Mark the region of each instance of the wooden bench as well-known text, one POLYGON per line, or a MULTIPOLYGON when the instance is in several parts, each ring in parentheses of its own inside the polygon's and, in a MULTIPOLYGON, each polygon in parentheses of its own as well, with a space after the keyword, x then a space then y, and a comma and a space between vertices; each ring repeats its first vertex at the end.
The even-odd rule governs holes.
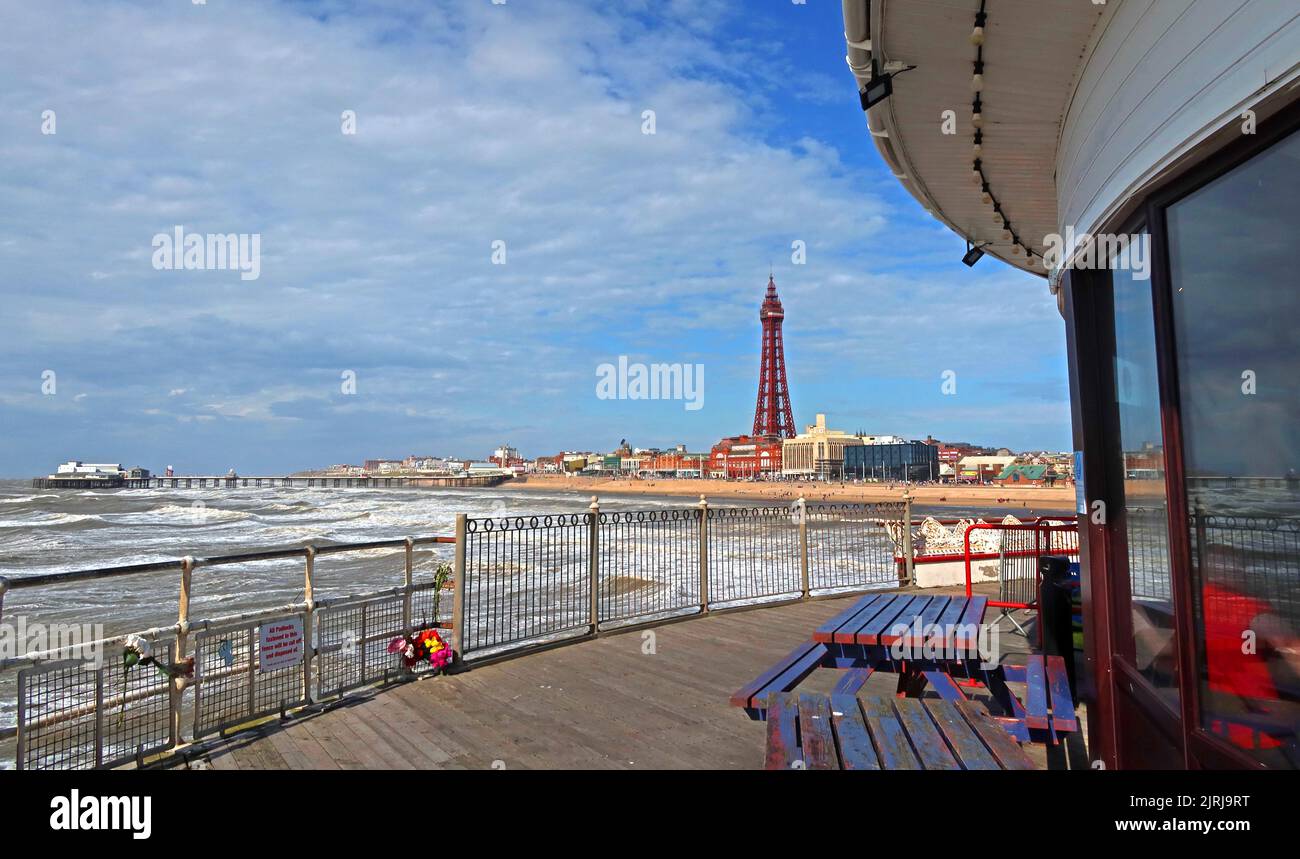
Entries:
POLYGON ((813 641, 807 641, 797 647, 775 664, 732 695, 730 701, 733 706, 745 708, 753 717, 765 708, 770 694, 774 692, 787 692, 792 689, 823 663, 829 655, 826 645, 813 641))
POLYGON ((765 762, 766 769, 838 769, 871 770, 908 769, 962 770, 1035 769, 1034 765, 1017 742, 989 714, 979 702, 891 697, 861 693, 856 695, 771 692, 767 704, 767 736, 765 762))
POLYGON ((1050 734, 1076 732, 1079 728, 1073 697, 1069 686, 1067 670, 1062 656, 1032 655, 1025 666, 1006 665, 1001 668, 1002 676, 1008 682, 1024 683, 1026 687, 1024 701, 1009 695, 1013 711, 1030 732, 1046 732, 1050 734))

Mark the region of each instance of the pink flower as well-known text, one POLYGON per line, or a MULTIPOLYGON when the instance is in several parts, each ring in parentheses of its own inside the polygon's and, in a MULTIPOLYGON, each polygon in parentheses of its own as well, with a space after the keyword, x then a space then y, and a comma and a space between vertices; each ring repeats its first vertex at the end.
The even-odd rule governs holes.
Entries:
POLYGON ((404 638, 399 637, 392 640, 387 647, 387 653, 394 654, 399 652, 406 646, 406 642, 404 638))

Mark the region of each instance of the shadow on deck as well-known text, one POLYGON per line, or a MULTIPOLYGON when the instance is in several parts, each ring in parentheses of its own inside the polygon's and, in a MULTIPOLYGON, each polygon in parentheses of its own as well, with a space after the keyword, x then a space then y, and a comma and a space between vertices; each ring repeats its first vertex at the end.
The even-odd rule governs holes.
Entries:
MULTIPOLYGON (((847 607, 858 595, 719 614, 644 630, 603 634, 600 638, 478 667, 463 673, 359 693, 258 727, 183 749, 169 761, 170 766, 225 769, 752 769, 762 767, 765 730, 727 702, 730 694, 809 636, 815 627, 847 607)), ((1048 756, 1041 746, 1026 749, 1041 767, 1082 768, 1081 741, 1076 749, 1060 746, 1048 756)), ((1025 652, 1025 639, 1003 621, 1003 653, 1025 652)), ((834 671, 817 671, 804 684, 817 691, 834 683, 834 671)))

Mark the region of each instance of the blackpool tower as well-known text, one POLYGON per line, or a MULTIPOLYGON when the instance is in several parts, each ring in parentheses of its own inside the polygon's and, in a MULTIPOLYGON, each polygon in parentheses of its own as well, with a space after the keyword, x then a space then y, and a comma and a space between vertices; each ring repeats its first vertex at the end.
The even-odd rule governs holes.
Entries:
POLYGON ((765 298, 759 311, 762 328, 762 349, 757 402, 752 435, 791 439, 796 435, 788 389, 782 337, 783 308, 777 293, 774 277, 770 276, 765 298))

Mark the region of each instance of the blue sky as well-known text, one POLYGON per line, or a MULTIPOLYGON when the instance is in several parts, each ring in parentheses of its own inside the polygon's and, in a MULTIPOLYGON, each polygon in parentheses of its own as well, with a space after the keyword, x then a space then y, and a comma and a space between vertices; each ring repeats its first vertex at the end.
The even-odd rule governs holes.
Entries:
POLYGON ((325 2, 0 2, 0 262, 4 336, 0 338, 0 474, 31 477, 70 457, 188 471, 274 472, 409 453, 481 456, 508 442, 530 455, 632 444, 700 448, 751 427, 757 379, 758 309, 771 265, 786 309, 785 341, 795 420, 801 426, 825 411, 833 427, 1029 448, 1070 447, 1063 325, 1044 282, 989 260, 967 270, 961 240, 929 217, 891 177, 873 148, 845 62, 839 2, 512 0, 325 2), (190 232, 260 234, 261 276, 244 281, 236 271, 155 271, 152 238, 179 225, 190 232), (624 354, 632 361, 704 365, 705 405, 596 398, 597 367, 624 354), (341 133, 342 111, 356 111, 356 134, 341 133), (792 263, 792 242, 806 242, 806 264, 792 263), (957 395, 940 392, 947 370, 956 374, 957 395), (55 134, 41 133, 45 110, 54 110, 55 134), (655 134, 643 134, 643 111, 654 110, 655 134), (496 241, 505 242, 506 265, 492 264, 496 241), (341 379, 354 372, 356 394, 344 393, 341 379))

